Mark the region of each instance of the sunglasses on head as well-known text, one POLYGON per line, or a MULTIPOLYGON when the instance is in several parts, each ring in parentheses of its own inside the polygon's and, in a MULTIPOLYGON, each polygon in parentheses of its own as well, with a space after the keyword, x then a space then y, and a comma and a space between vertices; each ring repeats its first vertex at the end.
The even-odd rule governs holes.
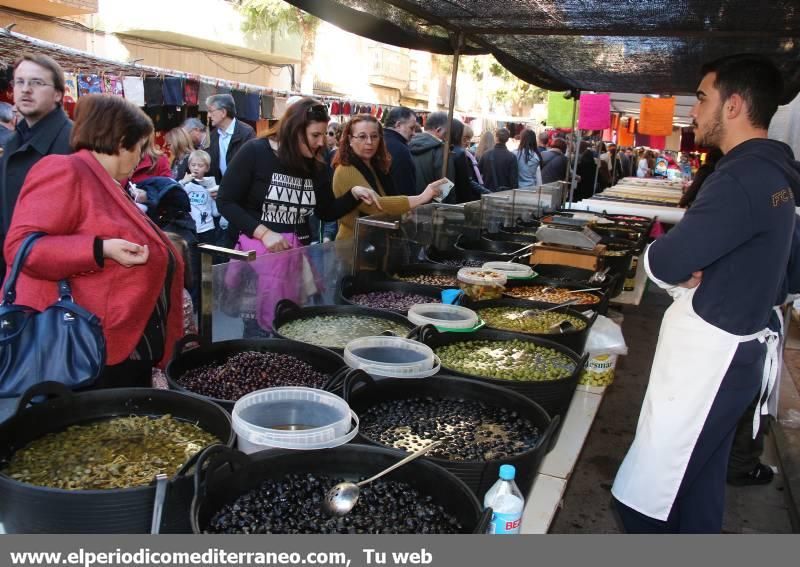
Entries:
POLYGON ((328 108, 323 104, 316 104, 309 106, 306 112, 307 119, 314 121, 329 121, 328 108))

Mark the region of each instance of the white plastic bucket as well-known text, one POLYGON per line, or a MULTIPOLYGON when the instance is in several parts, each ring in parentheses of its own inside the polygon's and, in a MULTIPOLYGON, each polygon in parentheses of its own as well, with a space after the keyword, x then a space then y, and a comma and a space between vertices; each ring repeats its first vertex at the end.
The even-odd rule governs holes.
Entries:
POLYGON ((420 326, 430 324, 439 327, 453 329, 471 329, 479 324, 479 318, 476 312, 465 307, 455 305, 437 304, 415 304, 408 310, 408 319, 415 325, 420 326))
POLYGON ((422 343, 401 337, 375 336, 356 339, 348 343, 344 351, 343 358, 348 366, 355 369, 361 369, 376 378, 424 378, 436 374, 441 367, 439 359, 434 354, 430 347, 422 343))
POLYGON ((279 387, 255 391, 239 399, 234 406, 232 413, 233 428, 237 435, 237 445, 242 452, 251 453, 267 449, 285 449, 308 450, 336 447, 352 440, 358 434, 358 418, 343 399, 326 391, 302 387, 279 387))

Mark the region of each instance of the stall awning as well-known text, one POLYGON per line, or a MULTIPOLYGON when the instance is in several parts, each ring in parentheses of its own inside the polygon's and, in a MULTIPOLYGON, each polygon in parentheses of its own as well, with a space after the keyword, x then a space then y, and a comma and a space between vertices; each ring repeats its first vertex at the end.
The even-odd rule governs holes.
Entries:
POLYGON ((347 31, 385 43, 443 54, 454 52, 450 34, 463 31, 466 39, 464 54, 492 53, 501 64, 524 81, 552 90, 573 88, 606 92, 689 94, 695 91, 701 64, 724 55, 742 52, 761 53, 772 57, 785 73, 789 87, 785 98, 790 99, 800 85, 800 4, 795 0, 752 1, 748 0, 641 0, 634 2, 618 2, 575 0, 286 0, 292 4, 347 31))

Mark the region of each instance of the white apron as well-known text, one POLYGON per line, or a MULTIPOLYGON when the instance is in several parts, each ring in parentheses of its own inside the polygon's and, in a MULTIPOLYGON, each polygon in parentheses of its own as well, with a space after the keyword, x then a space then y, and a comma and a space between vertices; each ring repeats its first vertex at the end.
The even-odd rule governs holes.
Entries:
MULTIPOLYGON (((709 324, 695 313, 691 302, 696 291, 666 284, 653 276, 649 264, 649 247, 644 256, 646 272, 656 284, 668 290, 675 300, 664 314, 648 385, 640 415, 634 440, 615 478, 611 492, 617 500, 644 515, 663 521, 667 520, 692 453, 720 386, 740 343, 756 340, 767 344, 768 349, 761 390, 761 395, 771 390, 777 376, 778 334, 768 329, 748 336, 737 336, 709 324)), ((757 430, 761 412, 767 413, 766 404, 755 412, 754 430, 757 430)))

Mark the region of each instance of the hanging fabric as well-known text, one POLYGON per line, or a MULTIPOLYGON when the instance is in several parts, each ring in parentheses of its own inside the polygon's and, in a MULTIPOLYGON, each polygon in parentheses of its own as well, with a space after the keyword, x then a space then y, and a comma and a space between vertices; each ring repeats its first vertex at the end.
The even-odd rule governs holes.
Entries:
POLYGON ((177 77, 166 77, 163 81, 162 92, 163 90, 163 104, 167 106, 184 106, 184 79, 177 77))
POLYGON ((625 120, 619 120, 617 131, 617 145, 622 146, 628 147, 633 146, 634 142, 634 135, 629 130, 629 123, 634 121, 634 118, 629 118, 625 120))
POLYGON ((125 98, 134 104, 140 107, 145 106, 144 87, 142 78, 137 76, 125 76, 123 79, 123 90, 125 98))
POLYGON ((152 107, 161 106, 164 104, 163 87, 163 81, 161 77, 146 77, 144 80, 144 91, 145 107, 152 107))
POLYGON ((287 100, 285 97, 276 97, 274 100, 274 106, 273 117, 280 119, 283 115, 285 113, 287 100))
POLYGON ((184 101, 185 105, 190 106, 198 106, 199 82, 190 79, 185 81, 184 86, 184 101))
MULTIPOLYGON (((605 130, 609 129, 611 125, 610 102, 610 94, 597 94, 585 93, 580 96, 578 118, 578 127, 583 130, 605 130)), ((608 138, 604 137, 603 139, 610 139, 610 133, 608 138)))
POLYGON ((273 117, 274 107, 274 97, 271 95, 262 95, 260 102, 260 114, 261 118, 265 119, 269 119, 273 117))
POLYGON ((640 133, 656 136, 668 136, 672 134, 673 121, 675 109, 675 99, 671 97, 669 98, 654 98, 646 97, 641 99, 640 116, 638 129, 640 133))
POLYGON ((84 96, 90 94, 98 94, 102 93, 101 81, 99 75, 95 74, 78 74, 78 86, 79 96, 84 96))
POLYGON ((124 96, 124 87, 122 78, 116 75, 103 75, 102 80, 102 92, 116 96, 124 96))
POLYGON ((551 128, 571 128, 573 123, 573 117, 574 99, 565 99, 562 92, 549 91, 548 96, 548 103, 547 126, 551 128))
POLYGON ((199 111, 207 111, 207 107, 206 102, 207 98, 218 93, 217 88, 215 85, 203 82, 204 83, 200 83, 198 91, 198 103, 199 111))

